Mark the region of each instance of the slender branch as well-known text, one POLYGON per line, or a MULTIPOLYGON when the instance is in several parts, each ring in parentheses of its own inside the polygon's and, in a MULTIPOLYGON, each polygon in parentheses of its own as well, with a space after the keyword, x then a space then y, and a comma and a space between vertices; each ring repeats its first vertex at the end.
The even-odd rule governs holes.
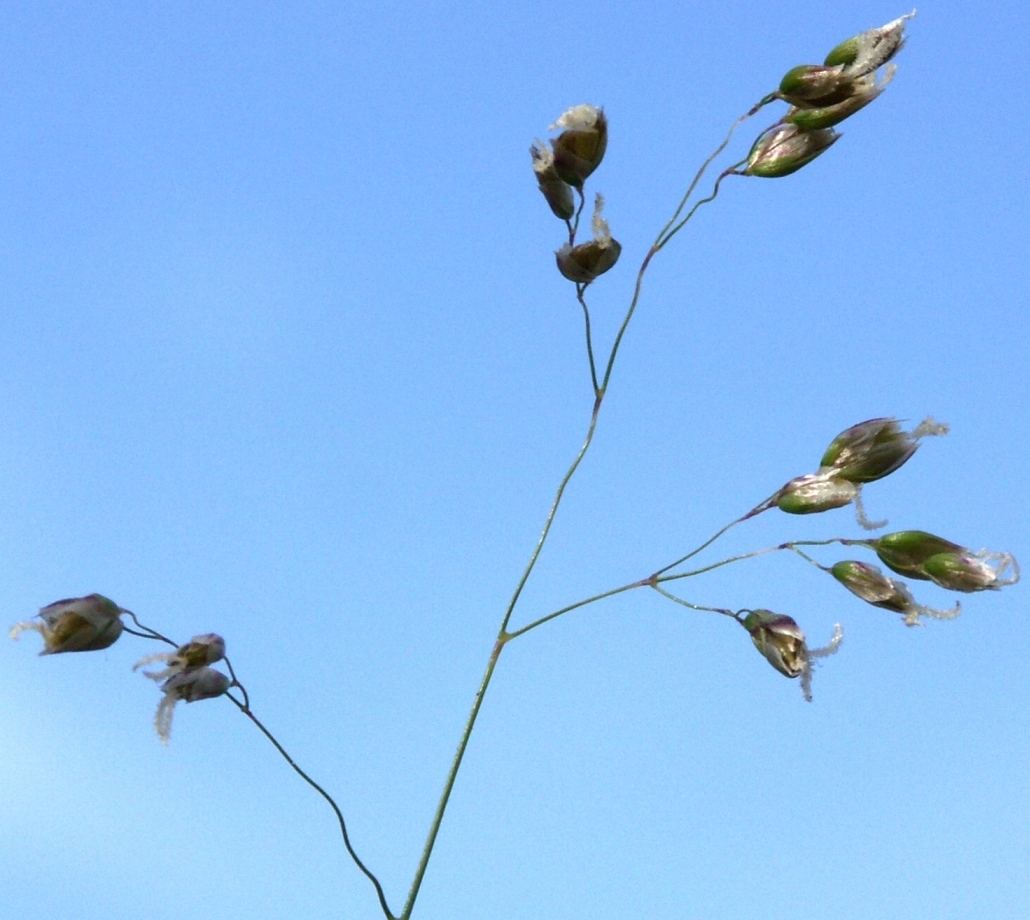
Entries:
POLYGON ((790 541, 728 558, 701 568, 682 573, 652 577, 648 583, 652 584, 663 583, 699 575, 732 563, 758 557, 774 552, 788 550, 793 551, 811 563, 824 570, 826 569, 806 554, 796 548, 800 546, 824 546, 839 543, 850 545, 861 541, 848 540, 844 538, 833 538, 819 541, 813 540, 790 541))
POLYGON ((666 233, 656 245, 656 249, 660 250, 670 241, 675 234, 679 232, 693 216, 699 207, 714 200, 717 196, 722 182, 728 175, 738 175, 737 170, 742 163, 737 163, 723 171, 716 180, 711 195, 697 201, 679 223, 666 233))
POLYGON ((602 390, 596 398, 587 433, 582 446, 560 482, 558 489, 547 516, 543 530, 509 603, 503 618, 498 636, 504 639, 507 635, 507 626, 524 587, 537 561, 548 536, 555 516, 567 486, 588 450, 593 438, 603 395, 602 390))
POLYGON ((796 545, 792 545, 788 547, 790 549, 803 559, 823 571, 829 572, 830 568, 823 565, 804 552, 798 549, 796 545))
POLYGON ((621 341, 636 309, 641 291, 643 279, 651 260, 658 251, 654 244, 645 256, 637 275, 632 300, 614 341, 600 388, 600 393, 603 394, 607 389, 621 341))
POLYGON ((592 344, 591 325, 590 313, 584 297, 586 285, 577 283, 576 287, 577 293, 577 298, 582 307, 584 315, 586 342, 593 389, 596 398, 599 392, 594 353, 592 344))
POLYGON ((653 574, 652 579, 660 576, 698 554, 716 541, 733 527, 773 507, 776 497, 780 494, 779 490, 745 514, 729 523, 704 542, 690 552, 671 563, 659 569, 653 574))
MULTIPOLYGON (((533 629, 565 614, 593 603, 641 587, 651 587, 666 595, 658 586, 665 583, 699 575, 733 563, 759 557, 770 553, 787 550, 791 550, 824 571, 828 570, 796 547, 800 545, 829 545, 836 542, 849 542, 839 538, 823 541, 793 541, 733 556, 703 567, 686 572, 669 575, 662 575, 668 569, 663 569, 647 578, 620 586, 592 596, 556 610, 516 630, 506 633, 509 641, 527 633, 533 629)), ((730 524, 704 545, 708 545, 733 524, 730 524)), ((722 608, 694 608, 722 612, 722 608)))
MULTIPOLYGON (((569 226, 569 246, 573 245, 575 241, 575 237, 579 226, 581 214, 585 204, 585 198, 582 186, 575 189, 579 197, 580 202, 575 214, 573 222, 569 226)), ((567 225, 570 222, 566 221, 567 225)))
POLYGON ((508 639, 510 640, 525 634, 535 628, 566 613, 603 599, 637 588, 644 587, 649 584, 649 580, 645 579, 618 587, 593 596, 562 608, 536 620, 514 631, 508 633, 508 639))
POLYGON ((652 576, 648 583, 652 586, 659 584, 691 577, 711 571, 733 563, 759 557, 774 552, 790 549, 790 544, 780 544, 775 546, 765 548, 730 557, 700 568, 686 572, 659 576, 652 576))
POLYGON ((723 141, 702 164, 673 214, 656 238, 655 245, 660 249, 667 240, 663 241, 667 233, 671 237, 669 230, 677 221, 691 195, 696 188, 708 167, 727 147, 737 128, 746 120, 754 116, 763 107, 777 99, 775 92, 766 96, 735 121, 723 141))
MULTIPOLYGON (((253 713, 250 707, 249 695, 243 684, 238 680, 230 660, 226 657, 222 659, 228 669, 232 682, 230 686, 238 688, 244 698, 240 701, 230 691, 225 694, 236 707, 255 724, 297 774, 327 801, 336 815, 347 852, 361 872, 370 880, 375 888, 382 909, 387 920, 398 920, 390 910, 380 883, 373 873, 368 869, 353 849, 342 813, 333 798, 297 764, 277 739, 253 713)), ((134 635, 161 641, 178 649, 179 644, 142 623, 131 610, 122 609, 122 613, 130 616, 141 632, 125 627, 122 628, 134 635)))
POLYGON ((147 632, 141 632, 133 629, 123 624, 122 628, 124 632, 141 638, 152 640, 157 640, 159 638, 147 632))
POLYGON ((298 765, 277 739, 269 730, 254 714, 250 708, 245 688, 237 680, 235 684, 244 695, 244 701, 240 701, 230 693, 225 694, 238 709, 263 733, 293 770, 329 804, 336 816, 347 852, 361 872, 370 880, 376 891, 381 908, 387 920, 398 920, 390 910, 382 886, 374 874, 366 867, 353 848, 341 810, 331 796, 298 765))
POLYGON ((131 617, 133 621, 139 629, 145 631, 144 633, 136 632, 130 629, 126 628, 127 631, 134 635, 161 641, 173 647, 178 648, 179 644, 142 623, 133 612, 124 608, 120 608, 120 612, 131 617))
POLYGON ((673 562, 657 570, 652 576, 653 579, 657 578, 672 569, 695 556, 712 544, 732 528, 746 519, 744 516, 733 521, 726 525, 707 540, 691 551, 673 562))
POLYGON ((244 686, 238 680, 232 665, 228 657, 224 657, 223 660, 229 671, 232 682, 231 686, 238 687, 243 696, 243 703, 246 711, 250 711, 250 705, 249 696, 244 686))
POLYGON ((602 393, 606 391, 621 342, 625 332, 632 318, 638 303, 644 276, 652 259, 693 216, 701 205, 713 201, 717 196, 722 181, 729 175, 734 174, 739 163, 727 169, 717 179, 711 195, 696 202, 690 210, 671 230, 669 229, 681 212, 688 198, 708 163, 719 151, 718 149, 702 168, 670 220, 660 233, 646 254, 637 275, 632 301, 614 341, 600 389, 602 393))
POLYGON ((699 605, 687 601, 665 590, 658 585, 653 583, 649 586, 663 596, 676 603, 696 611, 713 612, 729 617, 736 620, 740 620, 738 614, 728 609, 699 605))
POLYGON ((701 574, 734 562, 741 561, 792 547, 786 544, 758 550, 726 559, 702 568, 683 573, 661 577, 657 573, 647 578, 636 581, 605 591, 559 609, 507 634, 509 640, 519 637, 541 625, 572 611, 604 599, 641 587, 653 587, 661 593, 667 593, 657 588, 659 584, 701 574))

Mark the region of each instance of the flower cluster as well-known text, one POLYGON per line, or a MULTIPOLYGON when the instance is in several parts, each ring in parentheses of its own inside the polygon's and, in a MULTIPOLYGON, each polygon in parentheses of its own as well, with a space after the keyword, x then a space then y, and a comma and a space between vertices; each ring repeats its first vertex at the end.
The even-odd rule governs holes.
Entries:
POLYGON ((896 471, 912 457, 923 437, 947 434, 948 426, 927 418, 911 431, 903 431, 895 418, 876 418, 855 425, 838 435, 823 454, 818 471, 788 481, 770 501, 783 511, 794 514, 820 513, 855 502, 860 523, 871 529, 879 526, 866 521, 860 503, 860 490, 862 485, 882 478, 896 471))
MULTIPOLYGON (((174 652, 153 654, 140 659, 132 670, 158 661, 166 666, 158 672, 144 672, 146 676, 160 683, 164 694, 155 718, 155 727, 162 742, 168 743, 174 706, 180 700, 188 702, 216 697, 225 693, 234 683, 229 677, 209 666, 225 657, 225 642, 220 636, 212 633, 194 637, 190 642, 177 648, 174 652)), ((41 609, 37 619, 18 623, 10 629, 10 638, 17 640, 22 632, 35 631, 42 635, 44 643, 41 655, 101 650, 110 647, 123 633, 122 615, 130 613, 99 593, 83 597, 59 600, 41 609)), ((145 627, 140 627, 147 632, 134 634, 150 638, 164 638, 145 627)))
POLYGON ((178 701, 192 702, 222 696, 233 684, 227 675, 209 666, 225 657, 225 643, 221 636, 211 633, 193 637, 191 641, 177 648, 174 652, 149 655, 139 660, 133 667, 134 671, 145 665, 157 662, 165 663, 166 667, 156 672, 143 672, 149 678, 162 683, 161 688, 164 694, 156 712, 154 724, 159 738, 166 745, 169 741, 174 707, 178 701))
POLYGON ((833 49, 821 65, 800 65, 789 70, 772 97, 789 103, 791 107, 783 119, 763 132, 751 148, 743 174, 756 177, 778 178, 796 172, 827 150, 840 137, 833 127, 869 104, 881 94, 894 75, 894 65, 887 66, 881 79, 877 80, 876 71, 891 60, 903 46, 905 22, 915 15, 914 11, 883 26, 853 36, 833 49))
MULTIPOLYGON (((875 540, 849 541, 872 549, 883 563, 894 572, 919 580, 928 580, 947 590, 965 593, 998 589, 1019 581, 1019 567, 1014 555, 983 550, 976 553, 960 545, 924 531, 912 530, 887 534, 875 540)), ((884 574, 877 566, 853 560, 844 560, 827 569, 838 581, 854 594, 870 604, 902 614, 906 626, 918 625, 922 616, 938 619, 953 619, 962 611, 959 602, 952 609, 942 610, 918 604, 905 584, 884 574)))
POLYGON ((584 182, 601 163, 607 147, 608 125, 604 110, 586 103, 567 109, 550 128, 562 131, 548 146, 538 139, 530 148, 534 172, 541 192, 555 216, 566 222, 569 228, 569 240, 556 253, 557 266, 563 276, 578 285, 588 285, 613 267, 621 254, 621 245, 612 237, 608 223, 602 215, 603 197, 597 194, 592 222, 593 240, 576 246, 575 239, 578 219, 573 190, 578 194, 582 207, 584 182))
POLYGON ((1011 554, 983 550, 976 552, 924 531, 913 530, 893 533, 867 543, 876 553, 884 564, 897 573, 916 579, 929 580, 946 589, 966 593, 996 589, 1016 583, 1019 579, 1019 565, 1011 554))

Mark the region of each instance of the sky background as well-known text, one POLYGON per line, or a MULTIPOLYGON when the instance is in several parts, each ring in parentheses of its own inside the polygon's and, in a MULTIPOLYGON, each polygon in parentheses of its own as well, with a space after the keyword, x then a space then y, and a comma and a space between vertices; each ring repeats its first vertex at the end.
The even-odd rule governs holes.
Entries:
MULTIPOLYGON (((608 155, 587 189, 603 191, 622 261, 589 291, 599 351, 619 326, 640 260, 696 169, 733 121, 797 63, 818 62, 840 40, 909 11, 883 2, 507 3, 0 3, 0 539, 5 627, 59 598, 102 592, 176 640, 218 631, 257 712, 303 766, 338 798, 357 846, 399 911, 503 610, 539 533, 556 484, 581 442, 592 403, 579 308, 552 258, 564 234, 535 188, 527 147, 569 105, 603 104, 611 122, 608 155)), ((813 704, 763 660, 735 624, 637 591, 566 616, 507 646, 485 701, 414 917, 549 918, 1023 918, 1030 915, 1030 828, 1026 586, 968 596, 960 619, 911 630, 797 559, 774 555, 680 584, 692 602, 789 612, 818 646, 842 622, 842 650, 815 673, 813 704)), ((1024 2, 925 4, 886 95, 842 126, 844 139, 799 174, 779 180, 735 179, 654 262, 616 369, 592 450, 571 488, 513 624, 642 576, 681 555, 817 461, 838 431, 872 416, 948 420, 953 433, 927 443, 903 470, 865 490, 869 515, 1029 560, 1028 135, 1024 79, 1030 15, 1024 2)), ((38 636, 0 642, 0 908, 8 918, 378 918, 373 890, 346 857, 331 813, 226 700, 179 707, 167 749, 151 729, 159 691, 129 667, 157 647, 127 635, 105 652, 37 658, 38 636)), ((861 537, 849 508, 805 519, 772 512, 736 530, 703 557, 711 561, 792 538, 861 537)), ((727 164, 783 109, 773 105, 739 133, 727 164)), ((919 600, 947 607, 955 598, 918 582, 919 600)))

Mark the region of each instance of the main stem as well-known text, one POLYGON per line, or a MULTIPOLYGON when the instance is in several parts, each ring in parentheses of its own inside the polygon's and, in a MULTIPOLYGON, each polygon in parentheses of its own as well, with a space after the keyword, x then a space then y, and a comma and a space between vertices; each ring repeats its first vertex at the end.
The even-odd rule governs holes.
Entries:
POLYGON ((406 903, 398 920, 409 920, 426 870, 460 766, 485 695, 501 652, 507 640, 500 634, 491 654, 445 783, 443 792, 437 807, 406 903))
POLYGON ((583 444, 561 481, 545 522, 545 526, 508 605, 501 623, 496 640, 448 774, 407 899, 399 920, 409 920, 437 838, 447 805, 483 700, 493 675, 498 660, 505 645, 512 637, 507 628, 522 591, 534 568, 549 534, 555 516, 567 486, 589 448, 595 432, 598 415, 603 399, 603 391, 597 393, 587 434, 583 444))

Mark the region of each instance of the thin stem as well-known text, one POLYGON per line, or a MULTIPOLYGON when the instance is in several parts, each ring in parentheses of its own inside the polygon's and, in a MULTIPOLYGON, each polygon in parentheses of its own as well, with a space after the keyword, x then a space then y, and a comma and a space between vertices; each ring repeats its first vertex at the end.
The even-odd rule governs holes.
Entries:
POLYGON ((562 608, 536 620, 507 635, 508 640, 514 639, 547 622, 574 610, 595 602, 633 589, 647 586, 650 582, 646 579, 618 587, 593 596, 562 608))
POLYGON ((789 544, 780 544, 727 558, 703 567, 686 572, 660 576, 652 576, 648 583, 654 585, 682 579, 706 573, 733 563, 759 557, 767 554, 792 548, 789 544))
POLYGON ((593 389, 596 398, 599 392, 594 353, 592 345, 591 322, 589 310, 584 296, 587 285, 576 283, 577 298, 582 307, 584 315, 586 342, 593 389))
POLYGON ((614 341, 607 364, 603 380, 599 390, 602 395, 607 389, 621 341, 634 313, 638 303, 643 279, 650 262, 658 250, 653 245, 645 256, 637 275, 633 295, 630 306, 626 314, 614 341))
POLYGON ((651 584, 650 587, 663 596, 676 603, 696 611, 712 612, 720 614, 739 621, 738 614, 728 609, 698 605, 687 601, 665 590, 656 584, 651 584))
POLYGON ((737 170, 741 163, 737 163, 723 171, 716 180, 711 195, 697 201, 683 218, 656 243, 656 249, 660 250, 670 241, 675 234, 679 232, 693 216, 699 207, 714 200, 717 196, 722 182, 728 175, 738 175, 737 170))
POLYGON ((761 549, 731 557, 701 568, 682 573, 660 576, 654 574, 648 582, 652 584, 669 582, 702 574, 732 563, 758 557, 774 552, 788 550, 793 551, 818 567, 824 568, 796 547, 800 546, 824 546, 839 543, 850 545, 861 541, 848 540, 844 538, 832 538, 827 540, 817 541, 790 541, 774 546, 761 549))
POLYGON ((708 167, 727 147, 737 128, 746 120, 754 116, 765 105, 776 100, 776 93, 766 96, 735 121, 723 141, 702 164, 673 214, 667 223, 659 233, 654 244, 659 248, 664 245, 663 239, 679 217, 691 195, 696 188, 708 167))
POLYGON ((244 686, 238 680, 232 665, 228 657, 224 657, 223 660, 229 671, 232 682, 232 686, 238 687, 243 695, 243 701, 245 710, 249 711, 250 705, 249 696, 244 686))
POLYGON ((798 546, 827 546, 837 544, 848 546, 856 545, 869 546, 869 541, 844 538, 830 538, 823 540, 798 540, 783 544, 787 548, 793 549, 798 546))
MULTIPOLYGON (((554 611, 516 630, 507 633, 507 640, 512 640, 542 625, 567 613, 601 600, 641 587, 651 587, 657 590, 659 585, 665 583, 699 575, 733 563, 759 557, 777 551, 791 550, 825 571, 827 569, 798 549, 797 545, 828 545, 840 540, 835 539, 826 541, 794 541, 773 546, 734 556, 706 566, 686 572, 669 575, 662 575, 668 569, 663 569, 647 578, 620 586, 592 596, 554 611)), ((730 524, 704 545, 708 545, 733 524, 730 524)), ((722 613, 722 608, 696 608, 700 609, 712 609, 722 613)))
POLYGON ((578 468, 589 448, 595 433, 598 415, 603 397, 603 390, 600 390, 596 398, 587 434, 581 448, 560 482, 558 489, 547 516, 544 527, 531 556, 508 605, 499 630, 499 638, 507 638, 507 626, 524 587, 537 561, 548 536, 555 516, 564 494, 566 487, 578 468))
POLYGON ((507 627, 522 592, 534 568, 547 539, 556 514, 567 486, 590 447, 596 428, 597 421, 604 393, 595 387, 595 399, 587 434, 578 453, 562 478, 547 516, 543 530, 509 602, 498 631, 498 636, 457 749, 426 840, 404 910, 398 920, 409 920, 428 864, 451 793, 481 705, 503 647, 510 637, 507 627))
POLYGON ((735 174, 735 169, 740 164, 735 164, 720 175, 716 181, 711 195, 695 203, 686 216, 670 230, 668 229, 681 211, 686 201, 700 177, 700 172, 671 220, 667 224, 645 256, 637 275, 632 301, 614 341, 600 388, 602 395, 608 386, 619 347, 637 306, 645 273, 652 259, 693 216, 701 205, 713 201, 717 196, 721 183, 728 175, 735 174))
POLYGON ((157 640, 159 638, 147 632, 139 632, 123 624, 123 631, 128 634, 147 639, 153 640, 157 640))
POLYGON ((659 569, 653 574, 652 578, 656 578, 686 561, 698 554, 716 541, 733 527, 747 519, 744 516, 733 521, 726 525, 707 540, 691 551, 673 562, 659 569))
POLYGON ((790 549, 803 559, 810 563, 821 570, 827 572, 831 571, 828 567, 824 566, 814 559, 793 545, 787 547, 790 549))
POLYGON ((575 189, 579 197, 580 201, 579 205, 576 211, 573 223, 569 227, 569 244, 573 245, 575 241, 575 237, 579 226, 581 214, 585 204, 585 198, 582 186, 575 189))
POLYGON ((654 573, 652 578, 660 576, 698 554, 716 541, 733 527, 769 509, 774 506, 775 500, 780 493, 779 489, 776 493, 757 505, 741 517, 730 522, 708 539, 690 552, 671 563, 661 568, 654 573))
POLYGON ((137 617, 132 611, 120 607, 120 613, 129 615, 139 629, 145 631, 145 633, 138 633, 131 630, 127 629, 131 634, 164 642, 173 647, 178 648, 179 644, 149 627, 141 623, 137 617))
POLYGON ((728 169, 718 178, 711 196, 696 203, 687 215, 677 225, 676 223, 686 204, 710 164, 728 145, 736 129, 741 123, 755 114, 765 105, 775 100, 775 94, 770 94, 762 99, 746 113, 736 120, 724 140, 703 163, 671 217, 659 233, 646 255, 638 272, 632 301, 614 342, 600 389, 602 393, 606 391, 620 344, 638 303, 643 278, 652 258, 686 223, 693 215, 699 206, 712 200, 717 196, 721 181, 728 175, 733 173, 738 164, 728 169))
POLYGON ((502 632, 495 644, 491 654, 447 777, 442 795, 438 804, 405 906, 398 920, 409 920, 427 867, 460 766, 485 695, 501 652, 507 640, 503 635, 503 626, 502 632))
POLYGON ((343 815, 333 798, 297 764, 277 739, 255 715, 250 708, 245 688, 237 680, 236 684, 244 695, 244 701, 240 701, 230 693, 225 694, 242 713, 251 720, 272 744, 293 770, 329 804, 336 816, 347 852, 361 872, 370 880, 376 891, 381 908, 387 920, 398 920, 389 909, 382 886, 376 877, 365 865, 352 847, 343 815))

